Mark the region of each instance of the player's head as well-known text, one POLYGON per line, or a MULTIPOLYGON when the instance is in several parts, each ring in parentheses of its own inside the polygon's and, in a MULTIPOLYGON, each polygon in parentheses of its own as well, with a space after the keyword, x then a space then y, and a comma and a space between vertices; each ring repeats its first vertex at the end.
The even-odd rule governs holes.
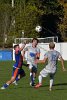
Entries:
POLYGON ((50 49, 54 49, 55 47, 55 45, 52 41, 51 43, 50 41, 49 46, 50 49))
POLYGON ((33 38, 32 43, 32 45, 36 47, 39 41, 37 38, 33 38))
POLYGON ((19 45, 17 44, 15 45, 14 46, 14 50, 18 51, 19 49, 19 45))

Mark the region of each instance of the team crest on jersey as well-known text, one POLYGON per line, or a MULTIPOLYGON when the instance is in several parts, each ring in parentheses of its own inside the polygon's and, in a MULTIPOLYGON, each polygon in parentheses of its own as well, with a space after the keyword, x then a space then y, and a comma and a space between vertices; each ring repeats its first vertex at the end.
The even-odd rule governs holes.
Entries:
POLYGON ((30 56, 33 57, 35 56, 35 54, 31 52, 30 51, 30 56))

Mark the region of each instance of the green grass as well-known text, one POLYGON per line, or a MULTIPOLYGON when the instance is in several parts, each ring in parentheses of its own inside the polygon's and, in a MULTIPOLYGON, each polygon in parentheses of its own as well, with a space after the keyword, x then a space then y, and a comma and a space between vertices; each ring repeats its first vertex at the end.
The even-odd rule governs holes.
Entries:
MULTIPOLYGON (((25 69, 26 75, 26 76, 18 82, 18 86, 14 86, 13 84, 8 87, 8 88, 4 90, 0 90, 0 100, 67 100, 67 72, 63 72, 61 66, 60 62, 59 64, 58 62, 58 68, 57 73, 56 73, 54 82, 53 91, 50 92, 48 88, 49 88, 49 75, 48 77, 43 79, 43 86, 41 88, 37 89, 34 88, 29 86, 29 69, 27 67, 23 66, 24 71, 25 69)), ((7 61, 5 62, 0 62, 0 87, 8 80, 10 79, 12 72, 12 67, 14 62, 12 61, 7 61)), ((43 64, 39 64, 38 70, 38 74, 42 68, 43 70, 44 65, 43 64)), ((65 62, 65 67, 67 66, 67 62, 65 62)), ((36 82, 38 82, 38 78, 36 78, 36 82)))

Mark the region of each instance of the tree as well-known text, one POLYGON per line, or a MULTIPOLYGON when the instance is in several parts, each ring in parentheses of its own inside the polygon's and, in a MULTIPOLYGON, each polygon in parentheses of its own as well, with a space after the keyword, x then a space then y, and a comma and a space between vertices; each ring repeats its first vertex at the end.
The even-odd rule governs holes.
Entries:
POLYGON ((11 4, 12 0, 1 0, 0 3, 0 30, 1 28, 0 32, 0 36, 2 37, 0 40, 2 40, 4 42, 5 35, 8 35, 6 36, 11 37, 7 43, 12 44, 14 39, 14 38, 18 37, 22 37, 22 30, 24 30, 25 34, 24 33, 25 37, 44 37, 53 36, 57 36, 59 37, 59 41, 62 41, 62 35, 65 39, 64 34, 66 37, 65 33, 66 35, 67 28, 65 26, 67 25, 66 16, 67 16, 65 5, 64 7, 63 3, 60 3, 59 0, 14 0, 14 6, 13 8, 11 4), (38 33, 35 31, 35 27, 38 25, 41 25, 43 28, 42 32, 38 33), (63 34, 62 32, 63 30, 63 34), (10 40, 11 39, 13 40, 10 40))
POLYGON ((61 2, 62 6, 63 4, 64 10, 64 16, 61 23, 59 24, 59 28, 61 33, 64 40, 65 41, 67 41, 67 1, 63 0, 66 2, 61 2))
POLYGON ((0 7, 0 33, 1 37, 0 38, 1 42, 0 40, 2 46, 3 45, 4 46, 5 41, 6 43, 5 37, 6 39, 8 34, 10 23, 10 13, 11 15, 10 5, 8 4, 1 4, 0 7))

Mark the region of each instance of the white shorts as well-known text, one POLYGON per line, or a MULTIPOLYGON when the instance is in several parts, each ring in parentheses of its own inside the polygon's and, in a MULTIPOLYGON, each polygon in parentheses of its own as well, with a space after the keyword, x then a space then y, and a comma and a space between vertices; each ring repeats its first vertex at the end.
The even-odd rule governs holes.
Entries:
POLYGON ((51 72, 51 71, 45 68, 40 72, 40 75, 43 77, 47 77, 48 74, 50 74, 54 75, 55 73, 56 72, 51 72))

